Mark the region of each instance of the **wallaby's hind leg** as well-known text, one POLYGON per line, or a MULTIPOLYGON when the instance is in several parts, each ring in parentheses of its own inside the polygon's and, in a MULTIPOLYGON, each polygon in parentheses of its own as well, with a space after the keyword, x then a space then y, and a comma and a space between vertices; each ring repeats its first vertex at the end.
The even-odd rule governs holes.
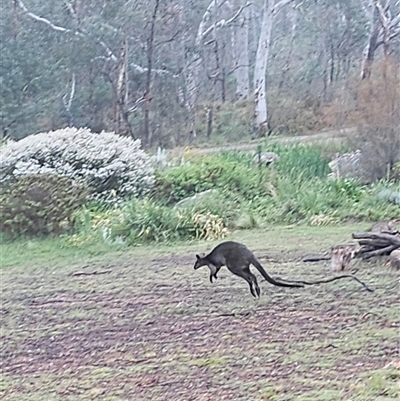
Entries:
POLYGON ((260 297, 261 293, 260 288, 258 284, 256 276, 248 269, 248 273, 250 278, 252 279, 253 285, 257 294, 258 297, 260 297))
POLYGON ((260 295, 260 290, 257 281, 255 277, 250 271, 248 267, 247 268, 234 270, 229 269, 232 273, 244 279, 248 282, 251 294, 256 298, 260 295), (255 291, 254 289, 255 286, 255 291))

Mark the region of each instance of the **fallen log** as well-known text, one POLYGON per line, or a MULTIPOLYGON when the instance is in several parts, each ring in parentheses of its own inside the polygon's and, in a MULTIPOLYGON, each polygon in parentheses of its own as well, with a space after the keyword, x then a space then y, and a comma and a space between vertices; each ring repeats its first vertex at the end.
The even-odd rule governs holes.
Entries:
POLYGON ((389 255, 393 251, 400 248, 400 237, 396 234, 392 234, 380 232, 362 232, 360 233, 353 233, 352 237, 358 241, 361 247, 357 253, 357 257, 358 256, 365 260, 369 259, 375 256, 385 255, 389 255))

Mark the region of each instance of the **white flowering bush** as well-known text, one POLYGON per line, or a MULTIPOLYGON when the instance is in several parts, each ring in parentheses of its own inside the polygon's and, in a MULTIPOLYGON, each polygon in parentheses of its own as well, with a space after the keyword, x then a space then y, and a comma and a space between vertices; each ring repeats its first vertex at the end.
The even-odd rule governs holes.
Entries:
POLYGON ((12 142, 0 148, 0 182, 3 187, 26 175, 39 174, 49 174, 68 177, 78 182, 82 182, 92 191, 92 197, 107 200, 119 200, 127 196, 137 197, 146 194, 152 187, 154 180, 154 173, 149 156, 142 150, 140 140, 133 140, 128 137, 122 137, 110 132, 93 133, 87 128, 66 128, 60 130, 32 135, 17 142, 12 142))

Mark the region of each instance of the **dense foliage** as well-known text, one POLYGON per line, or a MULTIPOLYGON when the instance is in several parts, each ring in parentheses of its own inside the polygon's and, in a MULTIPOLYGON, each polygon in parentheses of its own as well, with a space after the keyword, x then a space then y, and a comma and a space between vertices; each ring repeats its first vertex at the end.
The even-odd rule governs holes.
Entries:
POLYGON ((126 202, 121 206, 112 209, 86 208, 74 215, 78 233, 70 238, 69 243, 82 244, 97 238, 107 242, 116 243, 121 242, 131 245, 141 244, 151 242, 168 242, 180 240, 222 238, 228 233, 222 218, 207 211, 203 213, 185 209, 173 209, 148 199, 142 200, 133 200, 126 202))
MULTIPOLYGON (((250 137, 252 128, 254 84, 252 80, 262 21, 263 7, 273 2, 255 0, 249 5, 243 0, 213 3, 208 0, 188 0, 184 2, 129 0, 99 1, 5 1, 0 3, 1 66, 0 73, 2 88, 0 92, 0 134, 19 139, 32 133, 48 131, 69 125, 90 127, 96 133, 104 130, 132 134, 138 138, 144 137, 144 120, 147 113, 150 120, 150 142, 172 145, 182 143, 193 138, 189 122, 195 116, 197 139, 212 140, 250 137), (248 97, 237 103, 237 78, 238 64, 235 58, 243 49, 234 45, 245 15, 248 20, 247 41, 247 61, 248 97), (188 77, 197 75, 197 97, 193 110, 186 107, 191 94, 188 77), (203 38, 198 38, 200 27, 204 33, 203 38), (151 67, 150 86, 147 69, 151 67), (199 69, 190 70, 197 62, 199 69)), ((351 81, 357 81, 363 64, 364 52, 374 31, 381 35, 383 20, 389 30, 375 44, 379 49, 371 49, 371 56, 385 45, 398 62, 399 54, 399 2, 359 0, 310 0, 290 3, 278 12, 273 24, 269 62, 266 74, 271 127, 278 132, 302 133, 332 125, 333 109, 339 88, 351 89, 351 81), (383 18, 374 6, 380 6, 386 13, 383 18), (370 21, 367 15, 371 7, 373 12, 370 21)))
POLYGON ((27 175, 11 185, 0 197, 0 221, 1 231, 12 238, 20 236, 55 235, 71 230, 73 222, 71 218, 74 212, 83 205, 87 197, 87 190, 80 185, 78 185, 71 179, 67 177, 62 177, 46 174, 39 175, 27 175))
MULTIPOLYGON (((57 200, 60 195, 58 186, 50 195, 40 196, 48 202, 43 205, 35 202, 34 214, 42 218, 56 212, 62 217, 60 224, 47 223, 20 225, 20 217, 14 219, 7 217, 16 208, 11 206, 32 195, 31 181, 18 180, 18 196, 8 191, 4 198, 8 209, 3 207, 3 230, 12 235, 21 234, 41 234, 62 232, 61 227, 70 227, 70 221, 74 221, 75 233, 66 240, 79 247, 92 241, 114 244, 140 244, 150 242, 168 242, 180 240, 224 238, 228 229, 250 228, 273 223, 301 223, 315 225, 335 224, 347 220, 379 220, 400 217, 400 181, 380 181, 368 186, 355 179, 332 179, 327 177, 329 156, 336 151, 313 146, 289 145, 276 145, 266 147, 280 156, 271 166, 260 165, 252 153, 235 151, 223 152, 217 155, 192 156, 190 162, 158 171, 152 191, 144 197, 122 200, 113 206, 103 201, 92 202, 77 210, 76 205, 82 203, 81 198, 67 204, 72 207, 62 214, 58 209, 63 211, 64 203, 57 200)), ((53 176, 38 175, 50 180, 57 180, 53 176)), ((62 192, 63 201, 71 198, 62 192)), ((68 185, 69 191, 76 186, 68 185)))
POLYGON ((267 189, 261 184, 266 178, 261 176, 255 167, 251 165, 251 158, 246 157, 247 161, 240 163, 235 160, 224 157, 216 156, 207 156, 193 161, 188 165, 183 165, 157 173, 154 192, 156 197, 171 205, 184 198, 199 192, 216 188, 229 192, 232 196, 236 195, 243 195, 249 199, 267 194, 267 189))
POLYGON ((380 195, 384 187, 395 193, 400 192, 400 185, 395 182, 381 182, 368 186, 355 179, 327 179, 329 157, 323 156, 323 149, 313 146, 275 146, 268 147, 279 154, 279 160, 271 167, 259 166, 254 162, 251 154, 240 152, 228 152, 218 155, 195 158, 189 164, 159 172, 156 179, 156 192, 162 201, 172 203, 201 191, 213 188, 218 190, 217 194, 210 195, 205 199, 200 198, 195 204, 209 204, 213 211, 217 208, 209 199, 216 196, 226 214, 227 209, 232 212, 230 219, 232 223, 236 222, 239 214, 258 216, 259 220, 266 222, 304 222, 310 224, 329 224, 348 219, 375 219, 394 218, 400 215, 399 206, 380 195))
POLYGON ((93 133, 87 129, 66 128, 61 130, 33 135, 16 142, 11 142, 3 146, 0 150, 0 178, 3 186, 13 182, 19 178, 32 174, 49 174, 68 177, 77 182, 81 182, 91 190, 93 197, 111 201, 121 199, 128 196, 140 196, 146 194, 150 189, 153 183, 153 172, 149 156, 141 149, 139 140, 134 141, 128 137, 122 137, 111 133, 103 132, 99 134, 93 133))

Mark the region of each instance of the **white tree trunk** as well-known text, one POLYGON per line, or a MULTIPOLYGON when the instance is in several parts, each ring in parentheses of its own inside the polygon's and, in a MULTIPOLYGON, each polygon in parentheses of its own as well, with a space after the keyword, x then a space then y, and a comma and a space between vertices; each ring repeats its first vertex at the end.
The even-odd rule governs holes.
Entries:
POLYGON ((260 135, 265 134, 268 124, 268 117, 266 97, 266 71, 271 39, 273 17, 272 13, 274 0, 265 0, 264 4, 263 15, 260 34, 256 56, 254 74, 254 109, 255 125, 256 129, 260 135))
POLYGON ((392 5, 390 0, 386 0, 385 7, 380 0, 361 0, 361 5, 364 11, 367 21, 369 30, 368 41, 364 49, 363 59, 361 73, 361 79, 367 78, 370 76, 375 55, 375 53, 379 46, 383 44, 384 48, 384 55, 389 54, 389 50, 390 42, 398 36, 400 35, 400 13, 394 6, 391 10, 392 5))
POLYGON ((249 61, 248 46, 249 24, 249 9, 247 6, 243 11, 236 24, 233 28, 232 42, 234 63, 234 74, 236 81, 236 100, 247 100, 249 97, 250 82, 249 81, 249 61))
POLYGON ((266 97, 266 74, 271 38, 273 22, 275 15, 286 5, 295 0, 282 0, 275 4, 275 0, 264 0, 263 15, 261 29, 256 57, 254 75, 254 101, 255 127, 258 132, 258 135, 264 135, 268 127, 268 113, 266 97))
MULTIPOLYGON (((204 41, 211 33, 215 33, 218 29, 229 26, 238 19, 247 6, 239 8, 235 14, 228 20, 222 19, 218 22, 214 22, 211 26, 206 29, 206 25, 210 20, 216 8, 220 5, 217 0, 212 0, 209 4, 203 16, 198 28, 193 51, 187 64, 186 71, 187 101, 186 105, 190 115, 191 121, 191 131, 193 136, 196 137, 195 124, 195 106, 197 98, 198 89, 200 82, 200 75, 202 71, 202 46, 204 41)), ((221 5, 229 5, 229 2, 225 3, 221 5)))
MULTIPOLYGON (((191 115, 193 115, 196 102, 197 98, 197 92, 199 85, 199 78, 201 71, 202 64, 202 60, 201 47, 207 22, 209 21, 211 17, 215 7, 217 6, 217 0, 212 0, 206 10, 199 25, 197 32, 193 51, 187 64, 186 84, 187 86, 187 107, 191 115)), ((195 132, 192 133, 195 135, 195 132)))

